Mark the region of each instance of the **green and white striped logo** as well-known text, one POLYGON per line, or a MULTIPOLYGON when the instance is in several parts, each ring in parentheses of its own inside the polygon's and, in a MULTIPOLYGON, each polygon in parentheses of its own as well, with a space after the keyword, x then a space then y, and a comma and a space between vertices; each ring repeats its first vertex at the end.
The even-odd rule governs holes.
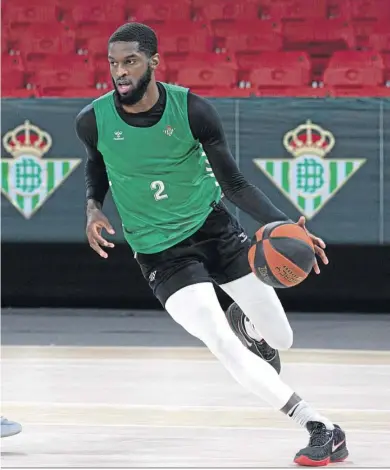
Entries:
POLYGON ((52 143, 50 135, 26 121, 24 124, 9 132, 3 137, 3 144, 6 149, 14 158, 1 158, 2 180, 2 193, 25 218, 29 219, 44 203, 50 196, 65 180, 82 160, 76 159, 42 159, 43 154, 48 151, 52 143))
POLYGON ((302 125, 286 134, 284 138, 284 144, 287 149, 296 158, 292 159, 255 159, 254 162, 269 179, 275 184, 303 215, 310 219, 324 206, 364 163, 366 159, 341 159, 325 160, 324 156, 334 145, 335 141, 333 135, 307 120, 306 124, 302 125))

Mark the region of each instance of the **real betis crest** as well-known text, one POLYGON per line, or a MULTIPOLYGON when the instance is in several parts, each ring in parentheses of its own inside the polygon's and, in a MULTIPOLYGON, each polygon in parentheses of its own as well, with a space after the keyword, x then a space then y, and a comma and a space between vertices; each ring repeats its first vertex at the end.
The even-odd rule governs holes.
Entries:
POLYGON ((330 132, 309 121, 286 133, 282 143, 295 159, 255 159, 254 162, 271 181, 275 184, 303 215, 310 219, 322 208, 365 162, 367 159, 325 159, 326 154, 330 152, 335 144, 335 138, 330 132))
POLYGON ((65 180, 80 163, 81 159, 42 159, 43 155, 49 150, 52 144, 52 140, 50 135, 28 121, 6 133, 3 138, 3 145, 5 149, 13 158, 1 158, 2 174, 2 193, 25 218, 29 219, 44 203, 50 196, 65 180))

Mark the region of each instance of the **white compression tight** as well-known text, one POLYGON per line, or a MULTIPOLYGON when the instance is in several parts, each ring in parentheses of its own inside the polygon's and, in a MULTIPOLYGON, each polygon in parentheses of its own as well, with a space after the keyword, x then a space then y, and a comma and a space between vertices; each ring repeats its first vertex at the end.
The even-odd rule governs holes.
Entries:
POLYGON ((258 280, 252 273, 236 280, 220 286, 238 305, 254 326, 259 335, 272 347, 279 350, 285 350, 291 348, 293 341, 293 333, 282 305, 274 289, 258 280))
MULTIPOLYGON (((213 286, 211 283, 206 282, 187 286, 174 293, 167 301, 165 307, 174 320, 192 335, 200 339, 239 383, 248 390, 260 397, 275 409, 279 410, 283 408, 293 394, 293 390, 282 381, 273 367, 248 350, 237 337, 228 324, 225 314, 220 305, 213 286)), ((247 276, 239 280, 222 286, 229 292, 246 313, 261 307, 261 284, 257 279, 255 287, 258 291, 258 303, 248 301, 243 297, 252 291, 251 278, 245 280, 247 276), (245 283, 245 294, 236 295, 239 290, 237 286, 245 283)), ((289 327, 287 320, 283 320, 283 316, 273 310, 275 305, 280 308, 274 297, 271 294, 269 307, 274 311, 267 311, 268 320, 253 318, 253 322, 259 325, 259 331, 263 333, 267 341, 266 334, 273 336, 272 327, 266 322, 282 325, 283 331, 288 331, 289 327), (275 319, 272 315, 276 315, 275 319)), ((275 347, 282 343, 289 348, 288 340, 278 341, 276 333, 270 343, 275 347)), ((263 301, 262 309, 268 310, 268 305, 263 301)), ((289 333, 289 342, 292 342, 292 333, 289 333)))

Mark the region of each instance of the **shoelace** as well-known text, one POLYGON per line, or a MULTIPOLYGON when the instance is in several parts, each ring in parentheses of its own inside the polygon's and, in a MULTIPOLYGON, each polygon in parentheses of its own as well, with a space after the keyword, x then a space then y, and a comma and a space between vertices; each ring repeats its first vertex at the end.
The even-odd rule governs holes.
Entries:
POLYGON ((324 424, 322 423, 315 423, 311 424, 310 422, 311 425, 308 424, 308 429, 310 433, 310 437, 309 444, 311 446, 321 446, 328 441, 331 435, 332 431, 328 430, 324 424))
POLYGON ((259 342, 256 342, 257 346, 265 360, 270 360, 274 358, 276 351, 275 353, 275 349, 271 348, 265 341, 264 339, 259 342))

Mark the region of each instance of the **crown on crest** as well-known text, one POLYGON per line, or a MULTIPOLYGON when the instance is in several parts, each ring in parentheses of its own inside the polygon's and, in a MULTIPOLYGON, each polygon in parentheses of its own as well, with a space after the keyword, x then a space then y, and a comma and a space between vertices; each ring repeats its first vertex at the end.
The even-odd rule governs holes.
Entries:
POLYGON ((52 140, 50 135, 36 126, 31 124, 27 119, 23 124, 6 133, 3 138, 3 145, 6 151, 14 157, 17 157, 23 154, 28 154, 41 157, 49 150, 52 144, 52 140))
POLYGON ((335 140, 331 132, 325 130, 318 125, 314 124, 308 119, 305 124, 300 125, 294 129, 286 133, 284 137, 283 143, 285 147, 293 156, 298 157, 304 154, 313 154, 322 157, 332 149, 335 143, 335 140))

